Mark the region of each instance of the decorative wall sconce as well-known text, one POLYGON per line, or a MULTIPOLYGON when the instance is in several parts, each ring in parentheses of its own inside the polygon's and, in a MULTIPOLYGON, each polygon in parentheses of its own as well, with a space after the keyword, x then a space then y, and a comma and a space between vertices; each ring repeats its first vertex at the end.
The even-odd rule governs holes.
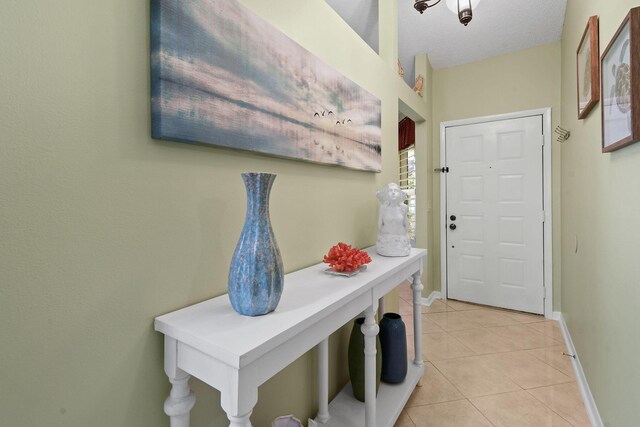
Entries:
MULTIPOLYGON (((473 7, 474 9, 481 0, 446 0, 447 7, 453 12, 457 14, 460 21, 463 25, 467 26, 473 17, 473 7)), ((438 4, 442 0, 415 0, 414 7, 417 11, 423 14, 425 10, 438 4)))
POLYGON ((561 127, 562 126, 557 126, 554 131, 555 133, 559 135, 557 139, 558 142, 562 143, 566 141, 570 138, 571 133, 567 130, 561 127))

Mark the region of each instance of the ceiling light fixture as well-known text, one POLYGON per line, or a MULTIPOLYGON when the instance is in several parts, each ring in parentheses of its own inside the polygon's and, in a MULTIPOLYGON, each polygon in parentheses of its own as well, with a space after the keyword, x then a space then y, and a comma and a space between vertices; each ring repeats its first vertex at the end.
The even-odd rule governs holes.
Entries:
POLYGON ((441 0, 415 0, 414 7, 421 15, 427 9, 434 6, 438 4, 441 0))
MULTIPOLYGON (((463 25, 467 26, 473 17, 473 13, 472 9, 476 7, 480 0, 446 0, 447 7, 453 12, 457 14, 460 21, 463 25)), ((414 7, 416 10, 422 14, 425 10, 438 4, 442 0, 415 0, 414 7)))
POLYGON ((453 12, 457 14, 459 19, 461 23, 467 26, 472 19, 473 15, 472 9, 476 7, 480 0, 447 0, 446 3, 448 8, 453 12))

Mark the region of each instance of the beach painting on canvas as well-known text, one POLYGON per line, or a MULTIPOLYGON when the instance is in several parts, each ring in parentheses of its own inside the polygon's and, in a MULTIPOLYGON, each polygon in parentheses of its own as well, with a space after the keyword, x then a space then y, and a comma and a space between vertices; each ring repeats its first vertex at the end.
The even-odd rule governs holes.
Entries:
POLYGON ((152 136, 159 139, 232 148, 326 164, 332 164, 354 169, 379 172, 381 168, 381 104, 380 100, 318 58, 235 0, 151 0, 151 92, 152 136))

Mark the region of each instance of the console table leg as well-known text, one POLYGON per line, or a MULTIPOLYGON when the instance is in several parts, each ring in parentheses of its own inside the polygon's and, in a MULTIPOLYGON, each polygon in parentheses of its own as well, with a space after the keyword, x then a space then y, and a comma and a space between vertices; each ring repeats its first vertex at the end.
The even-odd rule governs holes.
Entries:
POLYGON ((170 427, 189 427, 190 419, 190 412, 194 405, 196 400, 195 396, 190 389, 188 382, 191 376, 186 373, 177 367, 177 344, 176 340, 165 336, 165 356, 164 365, 165 371, 172 385, 170 394, 164 403, 164 411, 170 418, 170 427))
POLYGON ((318 344, 318 401, 319 407, 316 419, 319 423, 324 424, 331 418, 328 410, 329 386, 329 353, 328 355, 329 347, 329 339, 327 337, 318 344))
POLYGON ((249 412, 249 413, 242 416, 234 416, 228 415, 228 419, 230 420, 230 424, 229 427, 251 427, 250 417, 252 413, 253 412, 249 412))
POLYGON ((421 272, 416 272, 413 276, 413 282, 411 286, 413 293, 413 311, 414 333, 414 364, 418 366, 423 366, 422 341, 422 317, 421 306, 423 286, 421 282, 421 272))
POLYGON ((376 355, 377 351, 376 346, 376 337, 379 331, 379 327, 375 322, 375 317, 376 307, 370 306, 365 312, 365 320, 361 330, 364 335, 365 347, 364 351, 365 355, 365 427, 376 427, 376 355))
POLYGON ((172 388, 169 397, 165 400, 164 407, 164 411, 170 418, 170 427, 189 427, 190 421, 190 412, 194 405, 196 400, 195 396, 191 391, 188 384, 190 376, 182 371, 181 376, 169 379, 172 384, 172 388))
POLYGON ((257 402, 258 398, 258 385, 252 382, 254 375, 250 374, 245 375, 241 375, 240 371, 236 371, 235 375, 228 375, 229 382, 221 391, 221 407, 225 411, 230 422, 229 427, 252 427, 250 417, 257 402))

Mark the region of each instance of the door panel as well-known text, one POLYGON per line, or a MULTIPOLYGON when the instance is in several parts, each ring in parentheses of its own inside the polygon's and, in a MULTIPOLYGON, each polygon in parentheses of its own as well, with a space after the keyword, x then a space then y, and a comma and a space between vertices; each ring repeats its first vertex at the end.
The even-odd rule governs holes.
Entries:
POLYGON ((447 205, 446 209, 448 298, 542 314, 544 310, 543 231, 542 116, 531 117, 446 128, 446 165, 450 168, 446 176, 447 205))

